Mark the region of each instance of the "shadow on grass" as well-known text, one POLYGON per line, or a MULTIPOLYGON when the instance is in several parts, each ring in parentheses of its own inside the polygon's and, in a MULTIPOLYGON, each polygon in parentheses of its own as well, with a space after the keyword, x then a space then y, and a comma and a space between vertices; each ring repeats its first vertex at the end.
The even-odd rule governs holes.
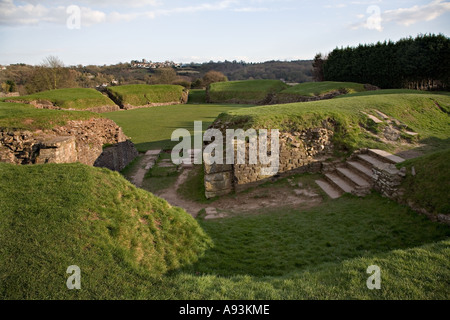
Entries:
MULTIPOLYGON (((181 138, 179 138, 179 141, 171 141, 171 139, 168 139, 153 141, 138 143, 135 144, 135 146, 139 152, 145 152, 152 149, 165 149, 163 150, 171 149, 181 141, 181 138)), ((190 131, 191 147, 192 148, 195 146, 193 145, 195 136, 194 133, 194 122, 190 122, 186 121, 181 123, 179 127, 171 126, 167 126, 166 129, 170 129, 174 131, 177 129, 183 129, 185 128, 190 131)), ((216 118, 210 118, 213 120, 208 122, 202 121, 202 136, 204 132, 208 128, 216 118)), ((202 140, 202 137, 199 138, 202 140)))
POLYGON ((375 193, 363 199, 348 195, 333 201, 328 201, 320 206, 304 211, 292 209, 276 209, 266 210, 263 214, 204 221, 198 221, 215 244, 196 264, 180 270, 197 274, 212 274, 220 276, 248 275, 255 276, 280 276, 297 271, 314 270, 324 263, 339 263, 345 260, 414 247, 444 239, 450 235, 450 227, 430 221, 406 207, 384 198, 375 193))

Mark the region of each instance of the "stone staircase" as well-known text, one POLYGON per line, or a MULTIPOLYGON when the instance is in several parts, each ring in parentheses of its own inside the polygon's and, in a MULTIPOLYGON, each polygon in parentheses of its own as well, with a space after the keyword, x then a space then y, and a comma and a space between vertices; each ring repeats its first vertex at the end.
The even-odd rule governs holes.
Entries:
POLYGON ((334 199, 338 198, 345 193, 351 193, 358 196, 364 196, 368 194, 373 187, 374 179, 374 169, 383 170, 390 166, 404 161, 403 158, 393 155, 385 151, 377 149, 361 150, 355 153, 344 163, 340 164, 328 172, 324 172, 324 179, 316 180, 316 182, 328 196, 334 199))

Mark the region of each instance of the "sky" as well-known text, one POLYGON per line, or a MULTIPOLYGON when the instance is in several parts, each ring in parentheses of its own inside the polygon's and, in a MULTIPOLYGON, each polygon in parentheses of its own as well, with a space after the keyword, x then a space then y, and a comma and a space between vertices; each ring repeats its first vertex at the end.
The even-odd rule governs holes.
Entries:
POLYGON ((140 0, 51 0, 0 0, 0 65, 6 65, 15 63, 40 64, 47 56, 56 56, 67 65, 105 65, 144 59, 156 62, 167 60, 182 63, 233 60, 251 62, 261 62, 271 60, 287 60, 312 59, 318 51, 325 54, 335 48, 388 40, 396 41, 405 37, 428 33, 450 35, 450 1, 438 0, 413 1, 359 0, 352 1, 330 0, 214 0, 210 1, 198 0, 140 0))

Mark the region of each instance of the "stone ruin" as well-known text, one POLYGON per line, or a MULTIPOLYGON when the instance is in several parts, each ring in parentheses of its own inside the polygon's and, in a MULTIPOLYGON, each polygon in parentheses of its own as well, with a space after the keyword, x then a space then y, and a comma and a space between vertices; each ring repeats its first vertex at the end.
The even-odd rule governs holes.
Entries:
MULTIPOLYGON (((334 127, 332 122, 327 121, 323 121, 322 126, 299 131, 287 132, 280 132, 279 141, 280 145, 279 162, 279 169, 276 176, 285 176, 297 173, 303 173, 307 172, 316 173, 321 171, 323 161, 332 157, 334 148, 331 141, 334 133, 334 127)), ((249 164, 249 142, 245 141, 246 164, 225 164, 216 164, 209 165, 205 163, 204 168, 205 197, 210 198, 224 195, 235 191, 238 192, 262 183, 274 177, 262 175, 261 168, 269 168, 270 164, 266 165, 258 164, 249 164)), ((212 126, 224 132, 226 127, 217 122, 212 126)), ((235 151, 235 163, 237 163, 236 159, 237 153, 235 151)), ((270 150, 270 143, 267 149, 270 150)), ((268 139, 270 142, 270 135, 268 139)))
POLYGON ((56 127, 51 130, 44 131, 40 130, 34 132, 28 131, 15 131, 0 129, 0 162, 19 164, 66 163, 79 162, 88 165, 108 168, 112 170, 120 171, 138 155, 133 143, 127 138, 120 127, 112 120, 100 118, 83 121, 70 121, 64 126, 56 127))

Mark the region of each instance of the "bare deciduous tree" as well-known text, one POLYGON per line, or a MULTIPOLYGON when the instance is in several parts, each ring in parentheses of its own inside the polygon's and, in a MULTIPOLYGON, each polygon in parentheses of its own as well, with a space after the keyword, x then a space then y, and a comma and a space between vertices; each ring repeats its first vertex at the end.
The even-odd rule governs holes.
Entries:
POLYGON ((227 77, 221 72, 220 72, 212 70, 210 71, 208 71, 203 77, 203 85, 207 86, 212 83, 217 82, 223 82, 228 81, 227 77))

